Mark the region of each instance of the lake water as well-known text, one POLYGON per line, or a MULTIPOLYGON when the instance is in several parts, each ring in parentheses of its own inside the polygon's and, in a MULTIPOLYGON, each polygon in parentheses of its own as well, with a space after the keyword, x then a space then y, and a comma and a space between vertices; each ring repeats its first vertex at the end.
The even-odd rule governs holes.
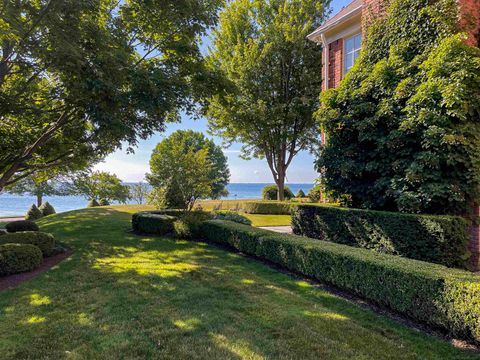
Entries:
MULTIPOLYGON (((34 202, 36 204, 36 198, 31 196, 23 196, 4 193, 0 195, 0 217, 5 216, 22 216, 34 202)), ((248 183, 232 183, 227 186, 230 194, 224 199, 250 199, 261 198, 262 188, 268 184, 248 183)), ((53 205, 57 212, 63 212, 83 208, 85 208, 88 202, 85 198, 77 196, 68 196, 64 197, 54 196, 44 197, 44 201, 48 201, 53 205)), ((286 184, 295 194, 301 189, 306 193, 313 187, 313 184, 286 184)))

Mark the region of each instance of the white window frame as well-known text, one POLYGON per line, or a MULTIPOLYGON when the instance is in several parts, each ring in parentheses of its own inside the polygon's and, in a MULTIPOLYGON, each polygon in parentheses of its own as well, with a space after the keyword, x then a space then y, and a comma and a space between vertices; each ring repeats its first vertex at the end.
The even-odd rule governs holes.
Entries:
POLYGON ((348 72, 351 68, 347 68, 347 55, 351 54, 353 57, 353 61, 352 68, 355 63, 358 58, 360 52, 362 48, 362 41, 363 41, 361 32, 359 32, 349 37, 345 38, 344 45, 344 50, 343 63, 344 61, 343 71, 344 75, 348 73, 348 72), (353 40, 353 46, 351 51, 347 53, 347 44, 349 40, 353 40), (355 38, 359 36, 360 38, 360 45, 359 49, 355 48, 355 38), (358 50, 358 53, 356 58, 355 56, 355 52, 356 54, 358 50))

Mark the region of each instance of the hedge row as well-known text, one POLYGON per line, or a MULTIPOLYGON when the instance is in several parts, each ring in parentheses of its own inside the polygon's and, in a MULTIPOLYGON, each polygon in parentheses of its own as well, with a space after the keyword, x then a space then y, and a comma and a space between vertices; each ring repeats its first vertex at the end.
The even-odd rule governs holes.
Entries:
POLYGON ((428 216, 364 210, 317 206, 313 205, 299 205, 292 210, 292 227, 295 234, 338 243, 370 249, 378 252, 402 256, 419 260, 441 264, 450 267, 467 267, 470 254, 468 250, 469 238, 467 232, 468 221, 463 218, 451 216, 428 216))
POLYGON ((6 244, 0 245, 0 276, 14 274, 24 272, 31 271, 38 267, 42 262, 43 259, 41 250, 36 246, 29 244, 14 244, 10 243, 6 244))
POLYGON ((213 242, 231 246, 240 251, 264 259, 288 269, 336 286, 349 291, 378 304, 389 308, 413 319, 447 331, 450 335, 463 338, 480 344, 480 277, 465 271, 447 268, 443 266, 400 257, 382 254, 363 249, 291 235, 278 234, 244 225, 215 220, 205 222, 201 229, 203 237, 213 242))
POLYGON ((42 232, 27 231, 23 232, 8 233, 1 237, 0 238, 0 244, 6 244, 10 243, 19 244, 29 244, 37 246, 41 251, 44 257, 47 257, 53 255, 55 246, 55 240, 52 234, 42 232))
POLYGON ((292 207, 292 203, 287 202, 269 201, 248 201, 243 204, 243 209, 245 213, 252 214, 272 214, 279 215, 283 214, 288 215, 291 213, 292 207))
POLYGON ((175 223, 176 217, 160 213, 144 212, 132 214, 132 227, 135 232, 149 234, 164 235, 173 232, 174 228, 173 224, 175 223))

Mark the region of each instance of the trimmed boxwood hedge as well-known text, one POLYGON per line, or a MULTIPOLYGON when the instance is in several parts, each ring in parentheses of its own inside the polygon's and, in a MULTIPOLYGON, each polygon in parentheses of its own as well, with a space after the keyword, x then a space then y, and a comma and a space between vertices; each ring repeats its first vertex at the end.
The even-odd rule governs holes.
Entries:
POLYGON ((7 223, 5 227, 5 228, 9 233, 13 233, 23 231, 39 231, 39 227, 38 226, 35 222, 27 220, 18 220, 20 221, 15 221, 7 223))
POLYGON ((30 244, 4 244, 0 246, 0 276, 9 275, 24 272, 31 271, 38 267, 42 262, 42 252, 38 247, 30 244))
POLYGON ((451 216, 435 216, 417 215, 387 212, 306 205, 299 205, 292 210, 292 227, 294 234, 374 250, 378 252, 402 256, 414 259, 437 263, 450 267, 457 267, 464 268, 468 266, 470 254, 468 250, 469 238, 467 232, 468 221, 464 218, 451 216))
POLYGON ((457 269, 450 269, 440 265, 374 252, 364 249, 292 235, 279 234, 236 223, 214 220, 205 222, 201 229, 204 238, 217 243, 230 246, 240 251, 264 259, 288 269, 347 290, 373 302, 391 309, 406 316, 447 332, 453 336, 462 338, 480 344, 480 276, 457 269))
POLYGON ((27 232, 8 233, 0 238, 0 244, 14 243, 19 244, 29 244, 37 246, 41 250, 44 257, 47 257, 53 255, 55 246, 55 240, 52 234, 41 232, 26 231, 27 232))
POLYGON ((141 212, 132 215, 132 227, 135 232, 150 234, 163 235, 174 232, 174 228, 173 224, 176 219, 176 217, 164 214, 148 212, 141 212))
POLYGON ((288 202, 270 201, 246 201, 243 205, 243 209, 245 213, 254 214, 268 214, 281 215, 283 214, 287 215, 291 214, 292 204, 288 202))

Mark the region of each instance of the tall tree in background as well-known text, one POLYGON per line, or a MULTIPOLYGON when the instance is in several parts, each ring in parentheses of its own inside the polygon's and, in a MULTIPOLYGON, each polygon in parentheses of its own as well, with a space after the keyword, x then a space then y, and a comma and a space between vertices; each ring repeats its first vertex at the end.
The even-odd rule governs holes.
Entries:
POLYGON ((124 0, 59 0, 17 1, 1 0, 0 5, 0 143, 0 192, 4 187, 41 170, 60 167, 64 170, 82 169, 120 147, 123 141, 131 150, 140 138, 146 138, 154 132, 163 130, 165 121, 177 118, 178 109, 190 110, 196 97, 201 95, 210 83, 204 69, 197 41, 216 21, 216 13, 223 0, 124 0))
POLYGON ((123 185, 120 179, 116 175, 105 172, 97 171, 93 172, 89 171, 81 172, 73 176, 69 185, 69 193, 72 195, 79 195, 84 197, 89 200, 105 200, 108 202, 116 201, 122 203, 126 203, 130 194, 128 185, 123 185))
POLYGON ((37 206, 40 207, 43 203, 43 198, 46 196, 55 196, 66 195, 64 191, 62 191, 63 186, 61 182, 55 178, 51 179, 44 173, 40 173, 35 176, 31 176, 23 179, 6 188, 9 193, 22 195, 24 194, 28 194, 37 198, 37 206))
POLYGON ((321 90, 321 48, 306 39, 306 36, 324 21, 329 1, 307 0, 233 0, 220 15, 220 28, 213 33, 213 46, 209 58, 209 63, 213 69, 223 74, 229 84, 228 91, 217 94, 209 99, 206 112, 212 132, 222 137, 229 143, 236 141, 243 143, 242 158, 265 158, 279 190, 279 199, 284 200, 284 186, 288 167, 299 152, 308 148, 317 139, 318 133, 313 116, 318 106, 318 95, 321 90))

